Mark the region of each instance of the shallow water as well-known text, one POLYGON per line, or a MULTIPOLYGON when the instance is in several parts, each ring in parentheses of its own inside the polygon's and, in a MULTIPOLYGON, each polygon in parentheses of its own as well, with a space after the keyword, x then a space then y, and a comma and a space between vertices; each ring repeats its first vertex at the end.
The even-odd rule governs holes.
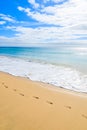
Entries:
POLYGON ((37 81, 41 81, 47 83, 48 83, 65 88, 76 91, 85 92, 87 92, 87 53, 86 48, 84 48, 76 46, 72 47, 68 46, 59 46, 55 48, 50 48, 32 47, 0 47, 0 71, 2 71, 10 73, 17 76, 28 77, 33 80, 37 81))

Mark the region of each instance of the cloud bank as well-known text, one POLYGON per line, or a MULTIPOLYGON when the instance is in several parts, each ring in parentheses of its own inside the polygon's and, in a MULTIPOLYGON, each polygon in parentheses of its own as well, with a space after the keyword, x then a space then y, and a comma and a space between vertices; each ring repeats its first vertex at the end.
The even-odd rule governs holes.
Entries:
MULTIPOLYGON (((87 0, 42 0, 42 2, 40 2, 33 0, 27 0, 28 4, 32 6, 30 7, 18 6, 17 8, 20 12, 24 14, 29 18, 30 18, 37 23, 38 23, 38 26, 34 27, 33 26, 29 27, 19 26, 6 26, 6 29, 16 32, 13 38, 4 37, 0 37, 1 40, 3 41, 7 38, 7 41, 10 42, 16 42, 14 41, 20 42, 24 44, 39 43, 59 43, 66 42, 74 43, 72 42, 80 43, 78 42, 86 43, 87 41, 87 0)), ((0 24, 5 24, 5 21, 14 22, 16 21, 12 18, 13 17, 2 15, 4 14, 0 14, 1 17, 3 21, 0 22, 0 24)))

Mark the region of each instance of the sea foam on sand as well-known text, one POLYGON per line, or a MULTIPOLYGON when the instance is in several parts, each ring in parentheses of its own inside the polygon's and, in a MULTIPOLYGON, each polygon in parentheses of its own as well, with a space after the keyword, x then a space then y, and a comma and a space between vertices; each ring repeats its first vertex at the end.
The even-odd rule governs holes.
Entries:
POLYGON ((13 75, 18 76, 26 77, 32 79, 30 80, 45 82, 43 83, 48 83, 54 85, 68 89, 80 92, 87 92, 87 75, 85 75, 76 70, 72 68, 62 66, 58 66, 50 64, 41 63, 33 62, 17 58, 8 57, 4 56, 0 56, 0 71, 7 72, 13 75))

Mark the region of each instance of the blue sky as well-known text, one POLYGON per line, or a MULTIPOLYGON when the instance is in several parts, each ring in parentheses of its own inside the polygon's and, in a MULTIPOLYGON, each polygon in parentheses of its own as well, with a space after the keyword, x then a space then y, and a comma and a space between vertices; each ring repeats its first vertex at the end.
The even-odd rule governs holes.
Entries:
POLYGON ((84 42, 86 45, 87 41, 87 0, 4 0, 0 2, 0 46, 29 46, 36 45, 34 46, 40 45, 40 46, 57 44, 64 43, 68 43, 72 44, 79 43, 83 44, 84 42))

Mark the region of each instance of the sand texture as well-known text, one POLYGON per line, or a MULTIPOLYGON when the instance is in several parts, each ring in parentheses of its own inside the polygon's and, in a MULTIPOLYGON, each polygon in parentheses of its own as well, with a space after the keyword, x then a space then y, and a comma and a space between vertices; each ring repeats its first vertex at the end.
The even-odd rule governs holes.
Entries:
POLYGON ((38 83, 40 82, 34 82, 30 80, 18 77, 13 76, 5 73, 0 72, 0 130, 87 130, 87 95, 73 92, 67 91, 63 89, 57 89, 48 84, 38 83))

